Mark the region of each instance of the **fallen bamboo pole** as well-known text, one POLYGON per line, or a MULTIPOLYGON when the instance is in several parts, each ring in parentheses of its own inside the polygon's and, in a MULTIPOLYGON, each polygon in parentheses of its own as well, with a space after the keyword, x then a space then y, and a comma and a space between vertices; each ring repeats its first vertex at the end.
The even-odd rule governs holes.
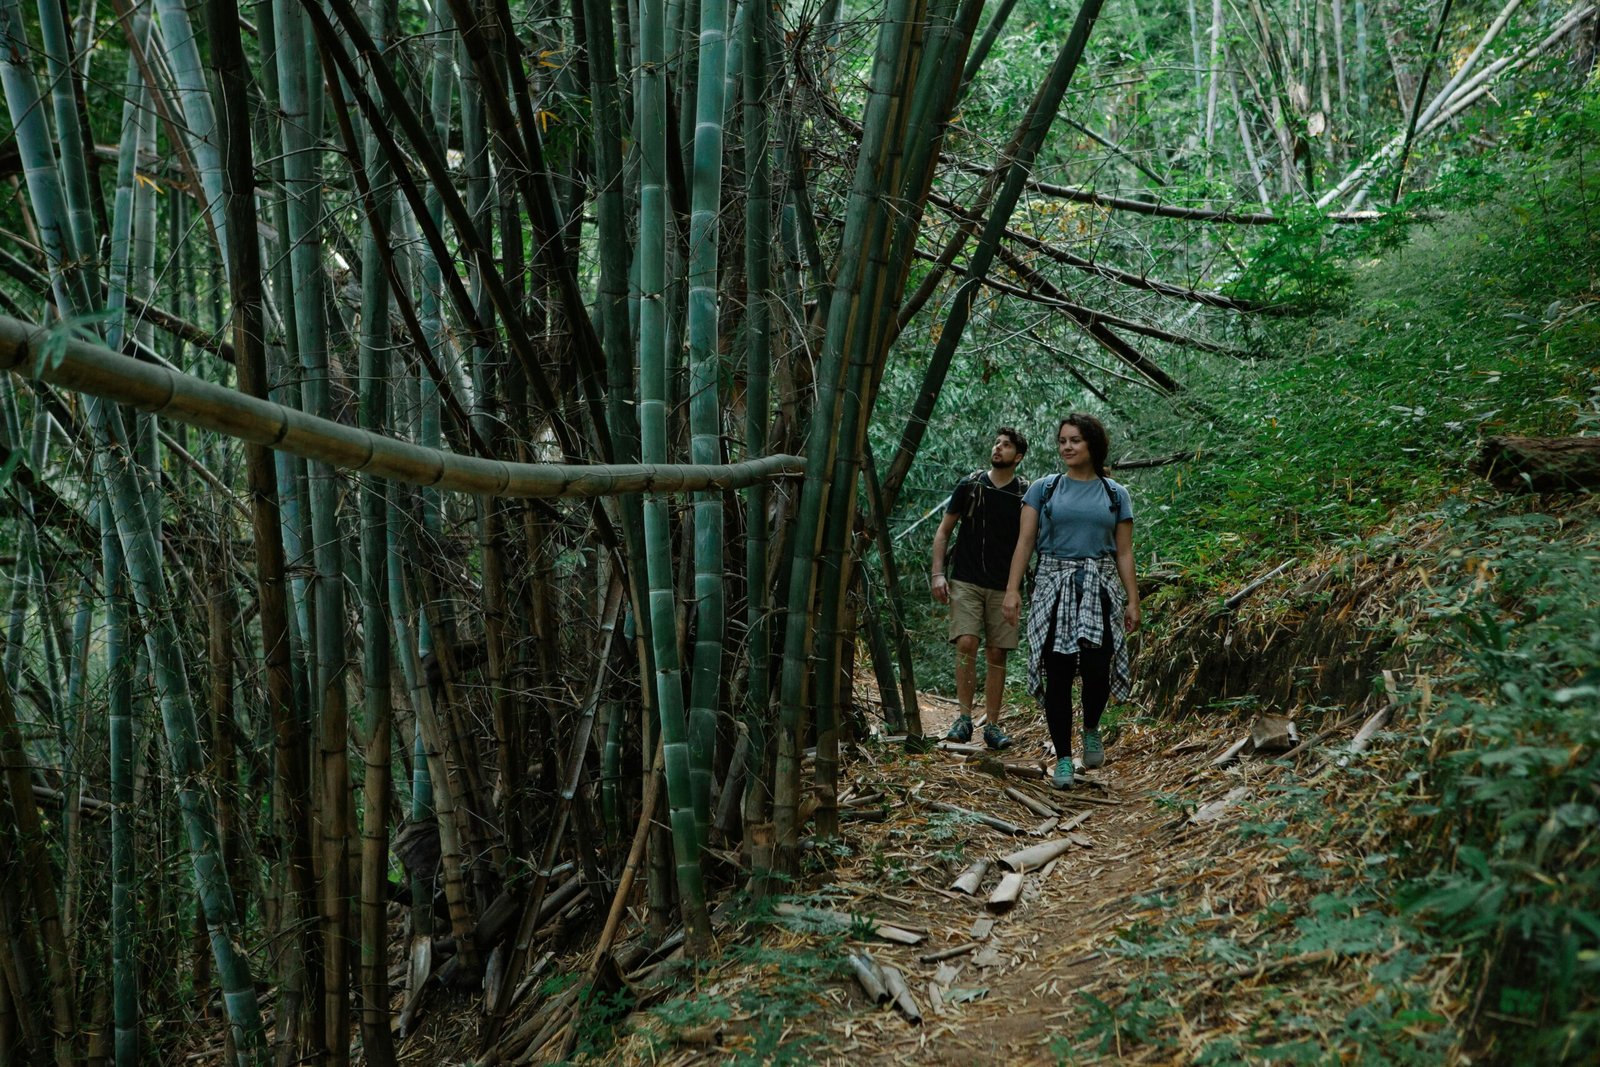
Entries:
POLYGON ((389 438, 245 394, 160 365, 145 363, 107 348, 0 315, 0 369, 127 405, 139 410, 313 460, 397 482, 487 496, 518 498, 589 498, 633 492, 679 492, 741 488, 770 479, 803 473, 804 459, 782 454, 728 465, 612 464, 597 465, 520 463, 455 454, 389 438))
POLYGON ((1014 787, 1008 786, 1003 790, 1007 796, 1015 800, 1033 813, 1047 819, 1059 815, 1058 811, 1049 805, 1028 795, 1014 787))
POLYGON ((917 961, 925 964, 939 962, 971 953, 977 948, 978 942, 974 941, 969 943, 949 947, 919 956, 917 961))

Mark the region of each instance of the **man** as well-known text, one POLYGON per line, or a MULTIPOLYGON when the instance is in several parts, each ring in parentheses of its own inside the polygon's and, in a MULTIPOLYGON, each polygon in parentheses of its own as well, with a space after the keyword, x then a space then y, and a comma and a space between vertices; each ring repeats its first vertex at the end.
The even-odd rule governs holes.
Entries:
POLYGON ((999 729, 998 718, 1004 689, 1007 654, 1019 645, 1019 625, 1005 620, 1001 612, 1012 558, 1018 539, 1022 499, 1029 483, 1015 474, 1028 446, 1024 435, 1012 427, 998 428, 990 457, 991 467, 962 479, 955 488, 933 542, 931 588, 936 601, 951 604, 949 638, 956 647, 956 688, 960 713, 946 739, 966 743, 973 735, 972 709, 976 687, 976 659, 980 635, 985 647, 986 662, 984 743, 991 749, 1003 749, 1011 740, 999 729), (954 549, 946 556, 950 534, 960 525, 954 549))

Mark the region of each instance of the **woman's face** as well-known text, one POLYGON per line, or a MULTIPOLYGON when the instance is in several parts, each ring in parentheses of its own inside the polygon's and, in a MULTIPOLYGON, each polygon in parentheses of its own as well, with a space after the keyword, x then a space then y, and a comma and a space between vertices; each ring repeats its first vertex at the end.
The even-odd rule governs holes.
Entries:
POLYGON ((1093 461, 1089 446, 1079 428, 1071 424, 1063 424, 1059 430, 1057 439, 1058 451, 1062 460, 1069 470, 1080 471, 1093 469, 1093 461))

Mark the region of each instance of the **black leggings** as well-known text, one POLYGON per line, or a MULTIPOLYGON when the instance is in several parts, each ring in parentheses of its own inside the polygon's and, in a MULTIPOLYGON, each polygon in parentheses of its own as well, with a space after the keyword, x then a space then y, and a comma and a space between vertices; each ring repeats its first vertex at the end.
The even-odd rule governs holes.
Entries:
POLYGON ((1082 646, 1075 654, 1047 651, 1044 655, 1045 692, 1043 700, 1046 722, 1059 759, 1072 756, 1072 722, 1073 718, 1072 685, 1075 676, 1081 675, 1084 729, 1096 730, 1110 697, 1112 656, 1112 623, 1110 605, 1106 597, 1102 599, 1105 640, 1101 646, 1082 646))

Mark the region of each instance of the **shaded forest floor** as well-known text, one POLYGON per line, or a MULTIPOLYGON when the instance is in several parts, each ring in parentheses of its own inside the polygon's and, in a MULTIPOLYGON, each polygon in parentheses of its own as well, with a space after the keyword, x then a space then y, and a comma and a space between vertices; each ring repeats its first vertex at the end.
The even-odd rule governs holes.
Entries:
MULTIPOLYGON (((849 815, 826 877, 820 866, 774 910, 754 907, 724 927, 723 960, 698 976, 657 972, 652 1006, 622 1021, 613 1046, 593 1046, 594 1060, 627 1064, 1204 1062, 1205 1050, 1232 1035, 1248 1044, 1291 988, 1303 1016, 1272 1027, 1280 1034, 1316 1030, 1318 1012, 1378 995, 1377 982, 1358 948, 1303 948, 1291 919, 1308 914, 1308 901, 1330 891, 1341 856, 1310 857, 1271 831, 1263 809, 1281 780, 1329 767, 1359 723, 1348 724, 1294 763, 1258 758, 1213 764, 1242 734, 1238 719, 1168 723, 1127 720, 1114 729, 1105 768, 1081 774, 1075 789, 1058 792, 1023 768, 1046 765, 1046 733, 1033 711, 1008 707, 1002 721, 1016 742, 1000 759, 943 750, 909 755, 897 745, 864 745, 849 763, 841 804, 849 815), (973 863, 1067 835, 1075 844, 1051 864, 1026 874, 1018 903, 999 914, 985 906, 1002 873, 993 862, 976 896, 951 891, 952 881, 973 863), (893 1005, 877 1006, 852 977, 845 958, 854 951, 900 970, 922 1018, 917 1026, 893 1005), (1180 989, 1183 1014, 1152 995, 1170 976, 1161 956, 1170 951, 1206 975, 1180 989), (1020 825, 1028 835, 1011 834, 934 806, 943 803, 1020 825), (1049 820, 1005 792, 1008 787, 1061 813, 1049 820), (901 944, 873 932, 877 923, 913 934, 916 944, 901 944), (847 926, 829 918, 840 913, 856 917, 847 926)), ((941 735, 956 712, 953 703, 928 696, 923 708, 928 732, 941 735)), ((1440 974, 1436 1007, 1451 1011, 1440 974)), ((1345 789, 1334 787, 1321 800, 1337 806, 1345 789)))

